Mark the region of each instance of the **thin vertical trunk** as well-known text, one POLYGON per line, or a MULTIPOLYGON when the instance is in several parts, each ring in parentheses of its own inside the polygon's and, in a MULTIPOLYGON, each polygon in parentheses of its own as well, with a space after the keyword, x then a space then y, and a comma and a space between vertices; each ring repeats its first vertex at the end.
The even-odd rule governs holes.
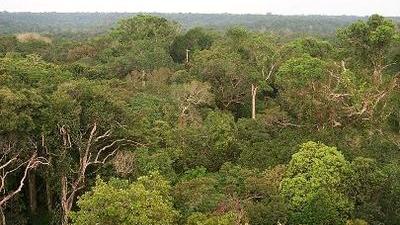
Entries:
POLYGON ((33 216, 34 215, 37 213, 37 196, 36 181, 36 177, 35 170, 31 170, 32 171, 29 171, 28 184, 29 196, 29 200, 30 212, 33 216))
POLYGON ((65 175, 62 175, 61 180, 61 197, 62 215, 62 225, 68 225, 68 219, 69 207, 68 198, 67 193, 68 195, 67 184, 67 179, 65 175))
POLYGON ((52 190, 50 182, 51 178, 51 172, 52 168, 50 165, 52 165, 52 157, 50 154, 48 157, 49 162, 49 167, 47 171, 46 172, 46 179, 45 183, 46 193, 46 203, 48 212, 51 212, 53 208, 52 209, 53 201, 52 194, 52 190))
POLYGON ((4 208, 0 206, 0 218, 1 216, 0 221, 0 225, 6 225, 6 220, 5 215, 3 209, 4 208))
POLYGON ((191 50, 187 49, 186 50, 186 63, 189 63, 189 51, 191 50))
POLYGON ((256 99, 257 91, 258 87, 253 84, 252 85, 252 91, 251 89, 252 93, 252 119, 256 119, 256 99))
POLYGON ((52 210, 52 193, 51 186, 49 181, 50 177, 49 175, 45 176, 47 177, 45 184, 46 188, 46 203, 48 212, 51 212, 52 210))

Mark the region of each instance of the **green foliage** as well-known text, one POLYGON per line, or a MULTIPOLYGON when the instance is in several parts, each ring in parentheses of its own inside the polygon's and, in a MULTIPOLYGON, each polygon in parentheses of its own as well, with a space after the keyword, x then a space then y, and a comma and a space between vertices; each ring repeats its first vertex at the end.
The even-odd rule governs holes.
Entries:
POLYGON ((194 212, 209 212, 215 210, 218 204, 223 198, 223 194, 217 190, 218 180, 211 176, 201 176, 188 180, 183 180, 175 185, 173 195, 177 206, 181 211, 184 216, 190 214, 194 212))
POLYGON ((355 212, 354 218, 361 218, 371 224, 375 224, 382 220, 383 214, 379 205, 379 201, 382 197, 383 187, 386 177, 382 170, 378 166, 376 162, 372 159, 358 157, 352 161, 351 166, 354 172, 350 180, 351 185, 350 191, 348 195, 353 199, 355 206, 354 212, 355 212))
POLYGON ((168 194, 170 187, 167 181, 166 181, 156 173, 146 177, 139 178, 137 182, 129 183, 126 181, 113 179, 107 183, 99 179, 92 191, 85 194, 78 200, 78 206, 80 210, 71 214, 73 224, 87 225, 94 224, 137 224, 162 225, 174 224, 178 215, 177 211, 173 209, 171 198, 168 194))
MULTIPOLYGON (((25 29, 27 24, 38 22, 31 28, 43 31, 40 24, 35 18, 51 18, 55 24, 66 25, 46 34, 31 33, 14 36, 0 36, 0 148, 1 188, 0 199, 19 184, 28 160, 33 154, 49 164, 30 171, 21 192, 0 208, 6 214, 7 224, 65 224, 62 212, 76 211, 68 214, 75 225, 118 224, 143 224, 212 225, 250 224, 259 225, 294 224, 310 225, 399 224, 400 186, 399 182, 400 106, 398 71, 399 32, 393 21, 376 15, 342 29, 335 40, 323 37, 309 37, 291 32, 302 30, 325 34, 333 28, 358 18, 335 17, 333 25, 330 17, 309 16, 201 15, 161 14, 191 24, 203 25, 208 17, 218 30, 200 27, 180 32, 178 24, 160 16, 129 14, 78 14, 83 21, 64 24, 75 16, 64 13, 62 19, 55 14, 9 14, 0 12, 0 34, 25 29), (33 20, 17 24, 12 29, 4 22, 11 15, 18 21, 26 17, 33 20), (76 24, 84 24, 89 34, 61 33, 65 28, 77 33, 76 24), (121 16, 134 16, 121 21, 109 33, 103 30, 121 16), (249 116, 255 99, 256 119, 249 116), (220 32, 218 28, 234 23, 233 27, 220 32), (187 48, 189 52, 189 63, 185 62, 187 48), (95 18, 102 21, 93 28, 95 18), (39 207, 34 214, 35 201, 39 207)), ((184 29, 193 26, 183 23, 184 29)))
POLYGON ((320 58, 325 58, 330 56, 334 50, 334 47, 330 42, 313 38, 304 38, 300 39, 297 39, 290 43, 287 48, 289 48, 292 53, 290 54, 296 55, 307 54, 311 56, 311 57, 320 58))
POLYGON ((343 224, 346 220, 348 215, 352 209, 352 203, 345 195, 346 186, 344 182, 351 171, 350 165, 336 148, 327 146, 313 142, 307 142, 302 145, 298 153, 294 154, 288 166, 282 185, 281 195, 288 201, 289 213, 289 222, 301 224, 343 224))
POLYGON ((385 55, 393 44, 398 41, 398 32, 396 29, 396 25, 390 20, 378 15, 373 15, 368 18, 368 21, 359 21, 338 32, 338 36, 342 43, 345 52, 353 57, 353 60, 365 63, 364 65, 372 64, 374 67, 381 66, 385 57, 385 55))
POLYGON ((190 216, 185 224, 186 225, 228 225, 235 224, 236 218, 237 216, 232 213, 230 213, 219 215, 210 215, 199 213, 195 213, 190 216))
POLYGON ((184 35, 177 36, 172 44, 170 49, 170 53, 175 62, 181 63, 185 62, 186 56, 186 50, 190 50, 189 54, 191 55, 195 52, 210 48, 215 38, 215 34, 211 32, 200 27, 199 27, 188 30, 184 35))
POLYGON ((217 106, 223 109, 232 109, 232 107, 243 104, 245 99, 249 97, 249 89, 251 80, 249 74, 253 74, 252 69, 248 64, 243 63, 242 59, 240 54, 229 49, 229 46, 226 46, 219 44, 212 47, 208 50, 203 50, 194 55, 192 72, 197 75, 200 80, 210 83, 212 92, 214 93, 217 106))
POLYGON ((279 71, 277 82, 282 86, 292 91, 306 87, 310 85, 314 82, 325 79, 325 75, 326 63, 320 59, 312 57, 307 54, 301 55, 301 57, 290 59, 284 63, 281 67, 279 71))
POLYGON ((156 42, 164 43, 162 42, 170 43, 177 34, 178 28, 176 24, 168 21, 167 19, 159 17, 147 15, 139 15, 128 19, 121 20, 116 28, 112 30, 111 35, 117 39, 122 42, 127 42, 141 40, 153 40, 156 42))
POLYGON ((232 115, 216 111, 209 113, 203 123, 201 127, 189 127, 184 129, 180 129, 178 137, 177 147, 182 150, 181 158, 183 165, 187 168, 194 168, 197 166, 203 166, 212 171, 217 171, 224 162, 237 160, 239 154, 236 143, 237 137, 237 129, 232 115))
POLYGON ((400 192, 400 182, 398 178, 400 174, 400 168, 398 162, 394 162, 385 166, 383 170, 387 177, 387 178, 384 182, 384 194, 380 200, 381 202, 382 210, 386 216, 385 219, 385 224, 389 224, 392 225, 400 223, 400 212, 397 206, 400 202, 399 194, 400 192))

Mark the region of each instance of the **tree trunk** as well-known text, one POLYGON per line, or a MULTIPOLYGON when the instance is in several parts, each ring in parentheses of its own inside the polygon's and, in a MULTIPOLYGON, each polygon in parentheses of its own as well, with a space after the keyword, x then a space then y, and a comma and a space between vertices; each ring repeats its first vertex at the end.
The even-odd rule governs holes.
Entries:
POLYGON ((46 184, 45 183, 46 189, 46 200, 47 208, 48 212, 51 212, 52 210, 52 195, 51 186, 49 181, 50 177, 51 176, 47 175, 46 184))
POLYGON ((146 83, 145 79, 146 75, 145 70, 142 70, 142 85, 144 88, 146 83))
POLYGON ((252 93, 252 119, 256 119, 256 99, 257 91, 258 87, 253 84, 252 85, 252 91, 251 89, 252 93))
POLYGON ((189 63, 189 51, 191 50, 187 49, 186 50, 186 63, 189 63))
POLYGON ((36 177, 35 170, 31 170, 30 172, 29 170, 28 184, 29 196, 29 200, 30 212, 32 215, 36 215, 37 211, 37 196, 36 181, 36 177))
POLYGON ((66 176, 64 175, 62 175, 61 180, 61 198, 62 216, 62 225, 68 225, 68 215, 70 211, 70 208, 68 200, 68 194, 67 185, 68 185, 66 176))
POLYGON ((3 209, 0 205, 0 218, 1 216, 0 221, 0 225, 6 225, 6 220, 3 209))

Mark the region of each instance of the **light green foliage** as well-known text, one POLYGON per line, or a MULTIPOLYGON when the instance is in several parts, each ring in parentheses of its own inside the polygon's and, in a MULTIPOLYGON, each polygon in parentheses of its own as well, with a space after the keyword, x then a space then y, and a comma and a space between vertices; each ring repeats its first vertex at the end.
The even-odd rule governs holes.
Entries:
POLYGON ((345 52, 351 56, 353 60, 365 63, 364 65, 376 67, 375 68, 383 66, 385 55, 393 44, 398 41, 399 33, 396 29, 396 25, 391 21, 379 15, 371 15, 366 22, 359 21, 338 32, 338 36, 342 43, 345 52))
MULTIPOLYGON (((67 82, 61 85, 51 98, 51 107, 48 116, 52 118, 55 123, 68 126, 72 131, 76 132, 84 127, 90 126, 94 123, 97 123, 102 129, 121 128, 121 124, 127 124, 130 118, 128 117, 129 112, 124 98, 113 86, 113 82, 105 82, 91 81, 84 79, 67 82)), ((118 86, 118 82, 114 85, 118 86)))
POLYGON ((178 116, 178 103, 173 99, 166 96, 163 97, 151 94, 144 93, 140 93, 134 96, 133 96, 129 103, 129 107, 132 112, 132 118, 135 129, 132 130, 132 135, 142 142, 161 147, 166 145, 172 131, 173 125, 177 124, 178 116))
POLYGON ((165 180, 156 173, 151 174, 153 175, 139 178, 137 182, 131 183, 126 181, 113 179, 107 183, 101 180, 97 180, 96 185, 91 191, 83 195, 78 201, 79 211, 72 213, 71 216, 74 224, 79 225, 113 224, 130 225, 138 224, 155 225, 162 225, 175 224, 178 214, 174 209, 169 194, 170 185, 165 180))
POLYGON ((287 168, 284 180, 282 182, 282 187, 281 194, 288 202, 289 212, 289 222, 299 224, 341 224, 345 222, 352 209, 352 203, 345 195, 345 190, 346 186, 344 182, 351 171, 350 165, 336 148, 327 146, 313 142, 307 142, 302 145, 298 153, 294 154, 287 168))
POLYGON ((195 213, 190 216, 185 224, 186 225, 229 225, 236 224, 236 218, 237 216, 233 213, 229 213, 218 215, 212 215, 199 213, 195 213))
POLYGON ((346 223, 346 225, 367 225, 369 224, 365 221, 360 219, 357 219, 353 220, 348 220, 346 223))
POLYGON ((69 73, 63 71, 60 67, 50 63, 45 62, 42 58, 37 55, 29 55, 25 57, 10 54, 5 57, 0 59, 0 84, 8 86, 13 89, 27 89, 36 88, 43 93, 48 93, 55 90, 57 85, 69 78, 71 78, 69 73))
POLYGON ((320 59, 312 57, 308 54, 304 54, 300 57, 290 59, 283 64, 280 69, 277 80, 279 84, 287 88, 284 88, 291 91, 295 91, 295 89, 302 89, 311 86, 313 82, 324 80, 327 76, 326 75, 326 63, 320 59))

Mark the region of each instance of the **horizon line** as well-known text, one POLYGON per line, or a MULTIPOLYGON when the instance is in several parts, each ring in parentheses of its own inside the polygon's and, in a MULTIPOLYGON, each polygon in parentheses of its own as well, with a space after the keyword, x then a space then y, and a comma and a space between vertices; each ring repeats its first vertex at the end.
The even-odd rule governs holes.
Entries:
POLYGON ((34 14, 47 13, 71 14, 75 13, 100 14, 114 13, 115 14, 172 14, 187 14, 210 15, 246 15, 265 16, 269 16, 267 15, 274 16, 316 16, 339 17, 368 17, 375 14, 381 15, 385 17, 400 17, 400 15, 383 15, 378 13, 374 13, 366 15, 342 14, 277 14, 270 12, 266 12, 265 14, 257 13, 241 13, 219 12, 211 12, 213 13, 207 12, 159 12, 155 11, 151 12, 147 11, 138 11, 134 12, 124 11, 15 11, 1 10, 0 13, 30 13, 34 14))

